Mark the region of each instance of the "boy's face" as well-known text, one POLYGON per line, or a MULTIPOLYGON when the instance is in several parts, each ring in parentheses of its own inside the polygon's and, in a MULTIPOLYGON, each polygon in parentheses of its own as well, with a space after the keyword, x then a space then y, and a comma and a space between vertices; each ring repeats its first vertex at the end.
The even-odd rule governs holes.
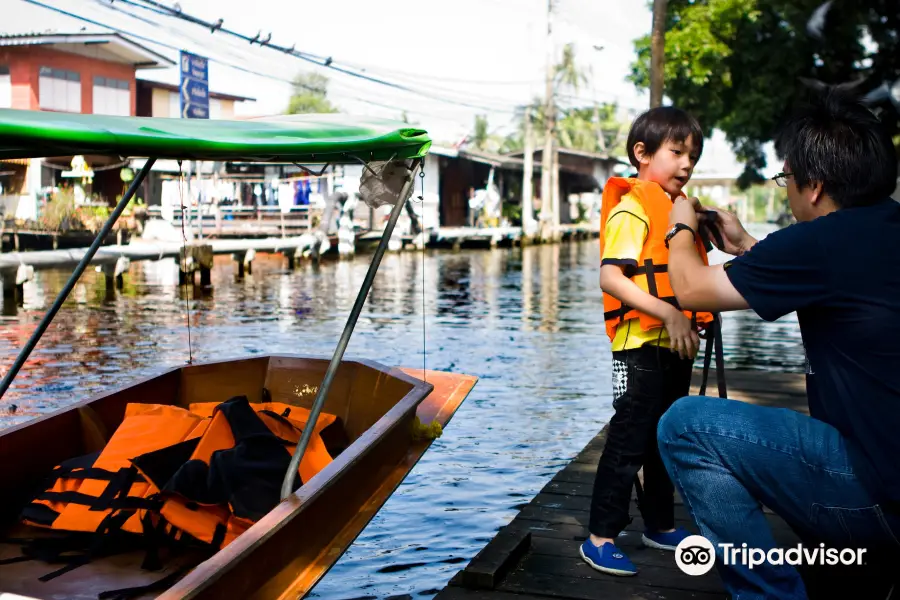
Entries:
POLYGON ((652 156, 646 155, 643 150, 643 143, 635 144, 635 155, 640 160, 639 178, 656 182, 669 194, 674 197, 678 195, 689 180, 698 158, 691 135, 682 142, 667 139, 652 156))

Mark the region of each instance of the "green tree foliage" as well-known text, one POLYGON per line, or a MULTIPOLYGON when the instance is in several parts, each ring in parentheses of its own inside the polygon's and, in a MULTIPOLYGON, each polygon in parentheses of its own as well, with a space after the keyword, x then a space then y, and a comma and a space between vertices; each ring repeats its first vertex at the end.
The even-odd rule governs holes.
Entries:
MULTIPOLYGON (((808 34, 807 22, 823 0, 669 0, 665 44, 665 94, 675 105, 694 113, 709 134, 715 126, 725 132, 738 157, 747 167, 739 182, 744 187, 760 180, 762 170, 771 171, 778 165, 765 165, 762 146, 773 139, 786 110, 808 90, 802 80, 816 80, 829 84, 840 84, 867 78, 863 86, 864 93, 886 80, 893 81, 900 77, 900 13, 896 0, 835 0, 828 14, 822 40, 808 34)), ((633 65, 630 80, 643 89, 649 89, 650 39, 648 35, 634 42, 639 57, 633 65)), ((886 110, 880 113, 894 136, 900 134, 897 112, 886 110)))
MULTIPOLYGON (((562 106, 556 103, 556 135, 560 147, 593 152, 604 152, 616 156, 625 156, 624 144, 628 124, 617 119, 618 107, 614 104, 599 104, 592 106, 562 106)), ((524 149, 525 114, 531 113, 536 148, 542 147, 544 142, 546 105, 542 98, 535 98, 520 114, 516 130, 499 143, 500 152, 518 151, 524 149)), ((573 45, 569 44, 564 47, 561 59, 554 69, 554 81, 557 94, 564 89, 576 93, 591 82, 589 73, 578 65, 573 45)), ((478 139, 478 122, 476 122, 475 139, 478 139)))
POLYGON ((490 139, 490 134, 488 126, 488 120, 486 116, 482 115, 477 115, 475 118, 474 132, 472 138, 472 146, 481 150, 487 150, 490 139))
POLYGON ((317 73, 303 73, 294 78, 293 85, 293 92, 287 110, 287 114, 320 113, 334 113, 338 111, 327 98, 328 77, 317 73))

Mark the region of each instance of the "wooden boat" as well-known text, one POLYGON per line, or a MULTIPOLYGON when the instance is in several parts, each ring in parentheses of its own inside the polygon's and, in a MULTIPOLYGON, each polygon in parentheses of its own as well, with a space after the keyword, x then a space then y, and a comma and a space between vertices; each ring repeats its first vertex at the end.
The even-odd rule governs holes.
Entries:
MULTIPOLYGON (((341 417, 349 443, 332 463, 231 544, 198 566, 158 598, 208 599, 299 598, 309 591, 339 558, 434 441, 414 436, 414 419, 446 425, 474 385, 475 377, 441 372, 390 368, 368 361, 346 361, 341 364, 325 403, 324 411, 341 417)), ((122 419, 127 402, 187 404, 220 401, 236 394, 246 394, 251 402, 261 402, 264 387, 273 401, 310 408, 329 361, 295 356, 274 355, 190 365, 92 398, 0 433, 0 476, 5 481, 0 499, 1 538, 31 537, 40 531, 17 523, 19 511, 43 475, 63 460, 101 449, 122 419)), ((100 559, 45 583, 38 578, 54 568, 37 560, 0 565, 0 592, 38 599, 96 599, 100 591, 150 584, 182 566, 174 563, 159 573, 141 570, 142 552, 100 559)), ((16 544, 0 544, 0 561, 21 555, 16 544)))
POLYGON ((120 214, 146 177, 155 159, 292 161, 300 164, 361 161, 368 166, 372 161, 413 160, 400 188, 383 179, 384 187, 398 197, 332 359, 287 355, 257 356, 190 364, 94 397, 0 432, 0 542, 0 599, 95 599, 101 592, 158 584, 138 598, 218 600, 302 598, 339 558, 434 441, 424 425, 447 424, 476 382, 476 377, 441 372, 394 368, 365 360, 343 361, 343 354, 394 227, 410 193, 415 174, 430 144, 425 132, 397 124, 353 120, 343 116, 305 116, 265 122, 229 122, 55 114, 0 110, 0 157, 58 156, 73 153, 150 157, 0 384, 1 398, 120 214), (24 525, 18 517, 44 476, 62 461, 102 449, 122 421, 128 403, 169 404, 184 407, 201 402, 220 403, 242 394, 251 402, 272 401, 309 409, 308 422, 285 475, 280 503, 229 544, 211 556, 186 554, 165 563, 164 571, 142 570, 143 552, 136 551, 97 558, 47 582, 39 578, 54 568, 39 560, 22 560, 17 539, 50 535, 54 532, 24 525), (299 462, 321 410, 340 418, 342 436, 330 442, 334 461, 291 493, 299 462))

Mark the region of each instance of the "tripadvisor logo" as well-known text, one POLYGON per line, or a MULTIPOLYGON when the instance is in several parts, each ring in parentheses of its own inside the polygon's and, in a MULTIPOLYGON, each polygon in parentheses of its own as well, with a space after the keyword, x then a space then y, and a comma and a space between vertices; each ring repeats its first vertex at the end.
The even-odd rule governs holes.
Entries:
MULTIPOLYGON (((739 547, 731 543, 719 543, 718 547, 723 566, 742 565, 752 569, 764 564, 776 566, 786 565, 863 565, 866 548, 848 549, 826 548, 823 543, 816 547, 805 547, 801 544, 787 549, 774 548, 767 551, 759 548, 749 548, 745 542, 739 547)), ((713 544, 703 536, 693 535, 686 538, 679 543, 675 551, 676 564, 686 574, 696 576, 705 574, 712 569, 716 561, 716 553, 713 544)))
POLYGON ((675 558, 677 566, 685 573, 692 576, 697 576, 705 574, 711 570, 715 563, 715 552, 712 543, 703 536, 695 535, 691 535, 682 540, 675 549, 675 558))

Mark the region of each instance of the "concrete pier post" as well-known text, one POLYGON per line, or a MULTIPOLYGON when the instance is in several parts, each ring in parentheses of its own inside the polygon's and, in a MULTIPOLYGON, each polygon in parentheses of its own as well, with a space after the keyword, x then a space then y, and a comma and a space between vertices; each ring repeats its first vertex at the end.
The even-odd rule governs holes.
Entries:
POLYGON ((252 262, 255 257, 255 249, 250 249, 246 251, 233 253, 233 259, 237 262, 238 270, 237 277, 240 279, 244 277, 246 271, 246 274, 252 275, 252 262))
POLYGON ((204 286, 211 286, 211 270, 213 266, 214 256, 213 249, 210 244, 194 243, 183 247, 179 252, 179 281, 180 285, 184 285, 189 282, 192 286, 196 284, 196 272, 200 271, 200 284, 204 286))
POLYGON ((104 273, 107 289, 122 289, 124 286, 124 275, 130 267, 130 259, 123 256, 117 259, 115 263, 104 263, 98 270, 104 273))
POLYGON ((0 270, 0 283, 2 283, 2 294, 4 302, 15 302, 18 294, 18 287, 16 283, 16 278, 17 268, 7 268, 0 270))
POLYGON ((195 267, 192 250, 190 246, 187 246, 180 249, 178 261, 179 269, 179 285, 185 285, 189 283, 194 286, 195 280, 195 275, 194 277, 195 267))
POLYGON ((211 273, 214 263, 214 255, 212 246, 209 244, 196 244, 192 246, 193 252, 194 262, 197 266, 200 272, 200 285, 206 287, 211 286, 211 273))
POLYGON ((252 248, 247 251, 244 259, 246 263, 246 269, 248 275, 252 275, 252 262, 255 258, 256 251, 252 248))

